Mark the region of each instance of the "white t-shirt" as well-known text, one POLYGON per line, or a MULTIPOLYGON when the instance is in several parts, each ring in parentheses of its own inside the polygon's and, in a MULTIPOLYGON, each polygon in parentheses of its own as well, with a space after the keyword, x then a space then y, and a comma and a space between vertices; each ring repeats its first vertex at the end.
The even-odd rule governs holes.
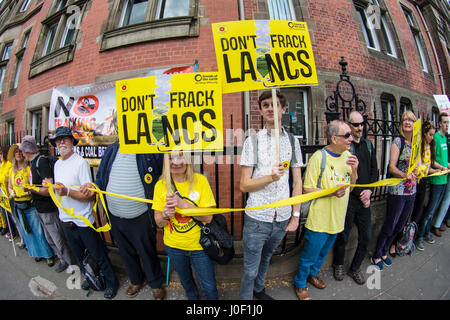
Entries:
MULTIPOLYGON (((76 186, 80 186, 86 183, 91 183, 92 181, 89 163, 75 152, 72 156, 65 160, 59 159, 55 164, 54 170, 55 182, 59 182, 63 184, 67 187, 76 186)), ((61 196, 61 203, 64 208, 73 208, 75 214, 87 218, 94 225, 94 218, 92 214, 92 202, 82 202, 66 196, 61 196)), ((59 208, 59 217, 62 222, 72 222, 81 227, 87 227, 87 225, 79 218, 72 217, 62 209, 59 208)))

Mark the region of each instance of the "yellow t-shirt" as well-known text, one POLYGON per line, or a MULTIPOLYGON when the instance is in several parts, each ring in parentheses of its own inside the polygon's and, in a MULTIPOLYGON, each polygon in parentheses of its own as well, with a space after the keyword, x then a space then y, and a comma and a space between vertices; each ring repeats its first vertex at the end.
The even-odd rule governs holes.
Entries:
MULTIPOLYGON (((203 249, 199 243, 201 230, 190 216, 183 216, 177 213, 170 220, 172 230, 170 230, 169 224, 166 224, 164 228, 164 244, 172 248, 190 251, 203 249)), ((199 207, 214 207, 216 204, 211 188, 206 177, 197 173, 194 176, 194 181, 193 185, 189 190, 189 183, 187 182, 179 183, 175 182, 175 186, 182 196, 190 199, 196 203, 199 207)), ((166 200, 167 191, 165 181, 159 180, 155 185, 153 201, 155 201, 152 206, 153 209, 159 211, 163 211, 166 200)))
MULTIPOLYGON (((305 227, 312 231, 335 234, 343 231, 350 190, 348 187, 344 196, 340 198, 334 196, 328 197, 318 198, 316 202, 312 201, 307 221, 305 227)), ((347 151, 339 155, 334 156, 325 151, 326 157, 326 165, 323 174, 321 184, 321 189, 331 188, 341 184, 350 184, 350 176, 352 171, 350 166, 346 164, 348 158, 351 154, 347 151)), ((314 153, 310 159, 305 174, 304 188, 317 188, 317 183, 320 172, 320 168, 322 159, 322 152, 319 150, 314 153)))
POLYGON ((30 168, 28 165, 25 169, 19 170, 15 173, 14 172, 12 168, 10 169, 9 173, 10 179, 11 177, 13 189, 15 193, 15 200, 18 201, 26 201, 31 200, 31 195, 26 195, 26 193, 24 189, 18 184, 22 183, 29 184, 29 172, 30 168))
POLYGON ((0 186, 7 196, 9 196, 8 186, 9 172, 12 166, 11 162, 7 161, 2 161, 0 167, 0 186))

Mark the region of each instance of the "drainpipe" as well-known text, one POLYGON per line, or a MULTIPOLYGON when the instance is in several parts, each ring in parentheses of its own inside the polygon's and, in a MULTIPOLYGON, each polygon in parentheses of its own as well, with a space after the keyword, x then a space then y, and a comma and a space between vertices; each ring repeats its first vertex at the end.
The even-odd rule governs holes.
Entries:
MULTIPOLYGON (((244 127, 246 132, 250 129, 250 98, 249 91, 245 91, 243 92, 244 106, 244 118, 245 120, 245 115, 249 115, 249 121, 244 121, 244 127)), ((245 17, 244 4, 243 0, 238 0, 239 16, 239 20, 245 20, 245 17)))
POLYGON ((442 94, 446 94, 446 90, 443 79, 442 70, 439 61, 435 46, 431 35, 429 31, 428 27, 421 10, 419 6, 415 4, 417 11, 418 11, 421 18, 423 24, 424 24, 427 35, 432 47, 434 58, 435 58, 438 69, 438 74, 440 81, 441 86, 442 94))

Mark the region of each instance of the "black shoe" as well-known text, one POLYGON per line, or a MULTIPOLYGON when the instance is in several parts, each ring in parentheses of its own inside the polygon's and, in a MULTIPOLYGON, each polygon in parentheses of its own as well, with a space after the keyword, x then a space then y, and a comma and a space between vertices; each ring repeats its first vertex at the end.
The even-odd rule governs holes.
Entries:
POLYGON ((55 271, 58 273, 60 273, 64 271, 68 268, 68 264, 64 262, 60 262, 58 266, 55 271))
POLYGON ((254 297, 258 300, 275 300, 275 299, 265 293, 265 289, 264 289, 260 292, 253 292, 254 297))
POLYGON ((118 289, 119 288, 106 288, 105 292, 104 293, 104 298, 107 299, 112 299, 116 296, 118 289))
POLYGON ((82 289, 86 291, 88 291, 90 288, 90 286, 87 280, 84 280, 81 286, 82 289))
POLYGON ((9 231, 5 228, 4 228, 0 231, 0 235, 4 235, 9 231))

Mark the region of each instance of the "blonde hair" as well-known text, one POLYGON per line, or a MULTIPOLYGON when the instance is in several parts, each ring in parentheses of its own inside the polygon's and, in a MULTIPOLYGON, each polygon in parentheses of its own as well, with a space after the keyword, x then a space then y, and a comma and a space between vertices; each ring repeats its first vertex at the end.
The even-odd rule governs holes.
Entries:
MULTIPOLYGON (((13 154, 10 161, 12 165, 12 168, 15 175, 19 169, 18 168, 17 160, 15 158, 15 153, 18 151, 22 152, 19 148, 18 146, 13 152, 13 154)), ((23 161, 23 169, 24 169, 29 166, 29 163, 23 155, 22 153, 23 161)))
MULTIPOLYGON (((185 177, 185 181, 187 181, 189 185, 189 191, 191 191, 191 187, 194 185, 195 179, 195 173, 194 167, 192 161, 192 157, 190 152, 180 152, 185 161, 186 166, 185 177)), ((164 153, 164 162, 162 172, 162 176, 161 174, 160 180, 163 180, 164 182, 171 181, 170 158, 169 159, 170 154, 166 153, 165 155, 164 153)))
POLYGON ((401 117, 400 129, 400 133, 404 138, 405 136, 403 129, 403 122, 405 118, 407 118, 415 122, 417 119, 413 112, 409 110, 408 110, 404 112, 401 117))

